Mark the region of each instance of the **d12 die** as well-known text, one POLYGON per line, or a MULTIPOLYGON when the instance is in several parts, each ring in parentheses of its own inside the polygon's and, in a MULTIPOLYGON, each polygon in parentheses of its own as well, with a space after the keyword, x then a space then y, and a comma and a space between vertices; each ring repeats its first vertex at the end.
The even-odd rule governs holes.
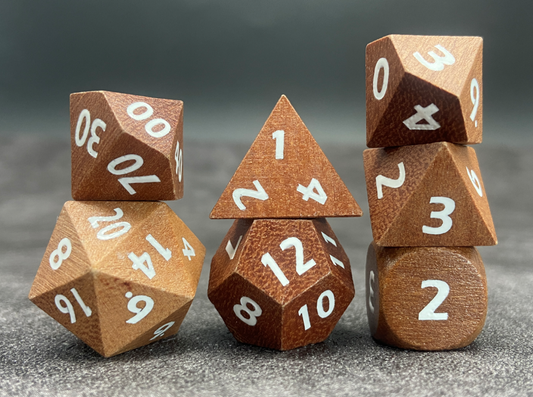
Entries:
POLYGON ((481 37, 423 36, 390 35, 369 44, 366 51, 367 146, 371 147, 385 147, 427 143, 439 141, 447 141, 455 143, 480 143, 482 139, 482 51, 483 43, 481 37))
POLYGON ((103 356, 112 356, 172 335, 176 333, 195 295, 205 253, 204 247, 187 227, 166 204, 157 202, 71 202, 66 203, 61 213, 29 294, 30 300, 103 356))
POLYGON ((72 195, 75 200, 174 200, 183 197, 182 169, 183 165, 183 105, 181 101, 158 99, 103 91, 75 93, 70 96, 72 165, 72 195))
POLYGON ((208 292, 209 298, 236 339, 245 343, 281 350, 286 350, 322 341, 327 338, 354 296, 354 289, 348 257, 325 219, 307 220, 236 220, 212 260, 208 292))
POLYGON ((429 144, 380 149, 366 149, 363 154, 370 214, 374 241, 381 246, 463 246, 492 245, 498 243, 475 151, 470 147, 443 142, 429 144))
POLYGON ((389 345, 402 348, 420 350, 448 350, 467 346, 478 336, 484 325, 487 309, 487 284, 484 267, 480 255, 474 247, 425 247, 391 248, 379 247, 373 243, 369 246, 366 269, 366 301, 368 318, 372 336, 377 340, 389 345))
POLYGON ((210 218, 219 219, 262 218, 304 218, 361 216, 363 212, 287 98, 282 96, 233 176, 210 214, 210 218))

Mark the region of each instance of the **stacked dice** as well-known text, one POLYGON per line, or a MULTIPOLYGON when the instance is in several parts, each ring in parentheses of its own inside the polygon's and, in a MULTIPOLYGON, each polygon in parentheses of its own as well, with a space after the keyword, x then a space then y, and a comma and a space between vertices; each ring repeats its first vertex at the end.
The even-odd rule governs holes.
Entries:
POLYGON ((286 350, 322 341, 327 338, 355 295, 349 260, 325 217, 362 216, 360 208, 286 97, 282 96, 210 214, 211 219, 236 219, 212 260, 208 292, 209 298, 236 339, 245 343, 281 350, 286 350))
POLYGON ((31 301, 103 356, 109 357, 175 334, 194 298, 201 271, 205 250, 202 244, 166 204, 154 200, 176 200, 183 196, 183 102, 99 91, 72 94, 70 103, 72 160, 72 195, 75 201, 65 202, 29 294, 31 301))
POLYGON ((372 336, 380 342, 402 348, 421 350, 444 350, 464 347, 475 339, 483 327, 487 309, 487 283, 482 259, 474 245, 496 245, 497 240, 474 148, 463 145, 480 143, 482 136, 482 39, 478 37, 424 36, 390 35, 367 45, 366 58, 367 143, 370 148, 364 151, 364 160, 368 198, 374 242, 369 246, 366 275, 366 296, 367 312, 372 336))

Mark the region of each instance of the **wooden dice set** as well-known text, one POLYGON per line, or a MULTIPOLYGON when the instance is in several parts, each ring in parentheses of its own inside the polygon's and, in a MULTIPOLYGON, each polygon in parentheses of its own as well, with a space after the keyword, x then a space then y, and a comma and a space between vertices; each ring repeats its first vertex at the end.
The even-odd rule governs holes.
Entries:
POLYGON ((71 94, 72 196, 76 201, 65 202, 29 294, 31 301, 103 356, 109 357, 175 334, 194 298, 206 250, 197 238, 166 204, 154 200, 176 200, 183 196, 183 126, 183 105, 181 101, 166 100, 100 91, 71 94))
POLYGON ((475 151, 463 144, 481 143, 482 134, 482 39, 476 37, 409 36, 391 35, 369 44, 366 53, 367 144, 371 148, 364 151, 364 162, 371 223, 374 240, 368 251, 366 275, 366 304, 371 333, 376 340, 397 347, 420 350, 442 350, 460 348, 472 342, 483 328, 487 309, 487 283, 482 261, 474 245, 496 245, 497 240, 475 151))
POLYGON ((242 342, 282 350, 290 349, 325 340, 353 298, 355 294, 349 260, 325 217, 362 216, 360 208, 286 97, 282 96, 210 214, 213 219, 236 219, 212 260, 208 292, 209 298, 236 339, 242 342))
MULTIPOLYGON (((474 340, 483 327, 487 309, 487 284, 482 260, 474 245, 496 245, 496 236, 475 152, 464 145, 482 142, 482 38, 473 37, 411 36, 392 35, 369 44, 366 53, 367 140, 364 161, 373 240, 368 250, 366 270, 366 303, 371 335, 380 342, 402 348, 421 350, 443 350, 464 347, 474 340)), ((204 246, 166 204, 155 200, 176 200, 183 196, 183 102, 99 91, 71 94, 72 198, 64 205, 29 294, 30 300, 103 356, 112 356, 175 334, 194 299, 205 254, 204 246)), ((361 217, 362 211, 286 97, 282 96, 210 214, 211 219, 236 219, 211 261, 208 296, 231 332, 241 342, 281 350, 286 350, 326 340, 355 295, 349 259, 325 217, 361 217)))

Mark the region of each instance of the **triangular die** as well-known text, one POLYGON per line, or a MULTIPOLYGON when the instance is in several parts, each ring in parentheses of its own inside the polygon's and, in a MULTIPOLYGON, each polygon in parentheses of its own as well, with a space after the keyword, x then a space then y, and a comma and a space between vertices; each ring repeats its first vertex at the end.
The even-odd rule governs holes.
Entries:
POLYGON ((468 176, 468 170, 474 171, 476 178, 475 185, 482 189, 481 176, 475 155, 472 148, 446 143, 440 143, 441 147, 416 189, 402 207, 400 212, 376 244, 383 246, 472 246, 495 245, 497 240, 487 199, 483 189, 482 196, 478 194, 475 186, 468 176))
POLYGON ((306 218, 352 216, 362 216, 362 211, 286 97, 282 96, 244 158, 210 214, 211 219, 264 218, 306 218))
POLYGON ((29 294, 30 299, 66 284, 90 272, 90 268, 91 264, 84 247, 73 223, 68 210, 68 201, 62 209, 38 270, 29 294))

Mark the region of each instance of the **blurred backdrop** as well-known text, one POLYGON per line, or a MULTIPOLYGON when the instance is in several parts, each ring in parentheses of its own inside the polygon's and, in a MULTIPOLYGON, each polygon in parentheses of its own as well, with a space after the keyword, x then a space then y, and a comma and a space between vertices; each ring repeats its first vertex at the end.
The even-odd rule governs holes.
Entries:
POLYGON ((69 138, 69 93, 102 89, 185 101, 185 135, 187 140, 252 142, 281 94, 286 94, 320 144, 331 141, 365 144, 364 56, 366 44, 388 34, 476 35, 484 37, 484 89, 485 143, 532 144, 533 44, 533 3, 529 1, 465 0, 434 1, 430 0, 278 0, 262 1, 228 0, 81 1, 63 0, 36 1, 24 0, 0 0, 0 135, 27 134, 69 138))

